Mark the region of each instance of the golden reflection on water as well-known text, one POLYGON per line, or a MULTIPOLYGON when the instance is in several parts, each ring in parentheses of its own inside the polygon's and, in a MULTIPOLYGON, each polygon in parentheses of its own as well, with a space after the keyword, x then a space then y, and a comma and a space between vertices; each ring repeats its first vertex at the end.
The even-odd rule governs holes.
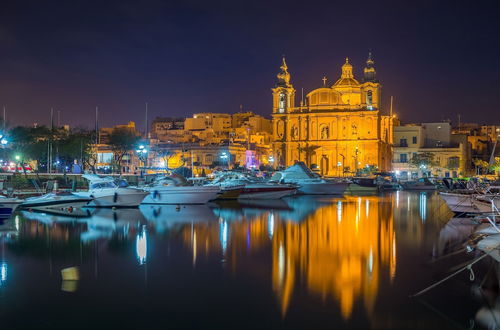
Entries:
POLYGON ((293 207, 312 210, 299 221, 290 221, 288 211, 264 211, 260 213, 243 216, 227 212, 220 212, 218 223, 203 223, 195 224, 191 227, 184 227, 183 238, 193 250, 193 259, 202 254, 220 253, 223 261, 230 263, 231 270, 238 271, 239 259, 266 249, 271 249, 272 255, 271 278, 274 291, 279 301, 282 314, 285 315, 291 302, 294 291, 299 284, 305 283, 310 294, 317 296, 324 300, 332 298, 339 302, 342 317, 350 318, 355 301, 362 299, 366 310, 370 315, 373 310, 380 282, 384 276, 389 280, 393 279, 396 273, 396 236, 394 227, 392 199, 378 196, 367 197, 346 197, 342 199, 333 199, 316 207, 309 205, 315 201, 309 198, 297 199, 298 204, 293 207))

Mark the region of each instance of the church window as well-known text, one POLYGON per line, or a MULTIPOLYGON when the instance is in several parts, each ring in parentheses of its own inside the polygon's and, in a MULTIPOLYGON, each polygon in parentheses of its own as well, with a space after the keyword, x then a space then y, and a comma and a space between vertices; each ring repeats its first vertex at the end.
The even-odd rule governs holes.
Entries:
POLYGON ((372 95, 372 91, 368 89, 366 97, 367 108, 370 110, 374 109, 373 108, 373 104, 372 99, 373 99, 372 95))
POLYGON ((279 96, 279 112, 282 113, 284 112, 286 103, 286 95, 284 93, 280 93, 279 96))

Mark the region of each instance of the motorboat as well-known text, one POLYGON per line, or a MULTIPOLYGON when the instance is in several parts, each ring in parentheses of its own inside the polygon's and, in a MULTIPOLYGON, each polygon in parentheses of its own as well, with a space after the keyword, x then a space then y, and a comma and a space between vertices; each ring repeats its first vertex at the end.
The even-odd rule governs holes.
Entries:
POLYGON ((500 194, 482 194, 475 191, 471 191, 463 190, 465 191, 449 192, 440 192, 440 196, 446 203, 450 210, 456 213, 480 213, 491 212, 494 207, 500 209, 500 194))
POLYGON ((11 216, 19 205, 22 203, 22 199, 13 198, 9 198, 4 196, 0 196, 0 218, 5 218, 11 216))
POLYGON ((375 177, 354 177, 350 179, 351 182, 348 187, 346 191, 347 192, 351 194, 375 193, 379 192, 379 186, 377 182, 375 177))
POLYGON ((401 184, 404 190, 413 190, 420 191, 424 190, 426 191, 431 190, 435 190, 437 189, 437 185, 433 183, 427 178, 420 178, 416 181, 409 181, 401 184))
POLYGON ((312 171, 306 166, 304 162, 298 162, 283 171, 277 172, 271 177, 271 181, 283 184, 294 184, 298 186, 298 193, 310 195, 343 195, 349 184, 348 182, 323 179, 317 174, 312 171))
POLYGON ((120 180, 116 181, 113 177, 102 177, 92 174, 86 174, 81 176, 89 181, 89 190, 86 192, 80 192, 76 195, 93 199, 87 206, 92 207, 138 207, 148 194, 150 193, 139 188, 129 187, 125 180, 120 180))
POLYGON ((241 200, 246 199, 279 199, 286 196, 290 196, 296 194, 297 186, 294 184, 289 184, 279 183, 260 181, 256 178, 251 177, 242 173, 228 171, 220 174, 212 181, 211 186, 219 186, 223 191, 227 189, 236 189, 241 190, 237 199, 241 200))
POLYGON ((54 192, 40 196, 28 198, 22 202, 20 207, 23 209, 32 210, 63 215, 73 215, 77 216, 80 214, 84 217, 88 212, 81 209, 92 201, 92 197, 81 196, 68 192, 54 192))
POLYGON ((194 186, 188 185, 187 181, 181 177, 177 176, 170 177, 163 177, 157 180, 155 180, 151 186, 142 188, 149 193, 142 202, 142 204, 204 204, 211 200, 216 199, 221 190, 218 186, 194 186))

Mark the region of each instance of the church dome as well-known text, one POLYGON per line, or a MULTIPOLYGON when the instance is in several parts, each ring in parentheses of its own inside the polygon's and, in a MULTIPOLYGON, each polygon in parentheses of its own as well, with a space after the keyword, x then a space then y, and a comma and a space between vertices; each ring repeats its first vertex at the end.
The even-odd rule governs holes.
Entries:
POLYGON ((359 86, 359 82, 354 78, 352 65, 349 63, 349 59, 347 58, 346 57, 346 61, 342 67, 342 71, 341 78, 335 82, 336 83, 332 86, 359 86))
POLYGON ((359 82, 356 79, 352 78, 341 78, 337 80, 333 86, 359 86, 359 82))
POLYGON ((307 95, 308 105, 312 106, 321 105, 334 105, 343 104, 341 94, 338 92, 330 88, 319 88, 314 90, 307 95))

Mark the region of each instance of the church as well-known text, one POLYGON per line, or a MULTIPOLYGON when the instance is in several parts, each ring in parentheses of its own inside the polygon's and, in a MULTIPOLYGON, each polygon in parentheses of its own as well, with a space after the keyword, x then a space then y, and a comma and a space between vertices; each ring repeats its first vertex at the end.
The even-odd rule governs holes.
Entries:
POLYGON ((277 76, 278 80, 273 90, 273 156, 276 165, 288 167, 299 161, 303 161, 310 167, 317 167, 323 176, 342 176, 353 175, 364 167, 375 167, 381 171, 391 170, 391 158, 393 138, 392 127, 395 121, 392 116, 381 114, 381 86, 376 76, 376 72, 371 54, 369 54, 364 71, 362 83, 355 79, 352 66, 347 57, 342 67, 341 76, 332 86, 327 85, 325 76, 321 87, 313 90, 307 94, 305 99, 301 100, 299 106, 295 105, 296 91, 291 82, 291 77, 284 57, 281 66, 281 71, 277 76))

